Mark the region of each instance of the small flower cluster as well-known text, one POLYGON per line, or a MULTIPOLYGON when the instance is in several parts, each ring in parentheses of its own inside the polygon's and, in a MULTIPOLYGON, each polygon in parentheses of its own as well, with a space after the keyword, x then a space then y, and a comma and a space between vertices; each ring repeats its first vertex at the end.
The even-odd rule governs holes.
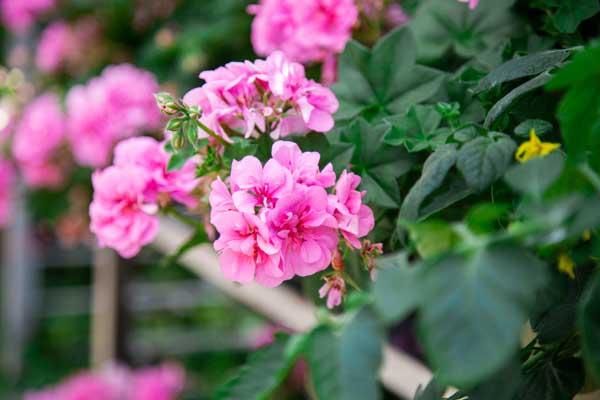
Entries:
POLYGON ((93 174, 92 179, 94 194, 93 200, 90 206, 91 230, 97 237, 100 245, 115 249, 122 256, 128 258, 137 254, 142 247, 153 240, 158 230, 158 218, 156 214, 161 206, 166 206, 172 199, 191 208, 196 206, 197 201, 192 195, 197 183, 195 176, 196 159, 189 159, 180 170, 168 171, 167 167, 170 156, 164 148, 164 144, 148 137, 136 137, 120 142, 115 149, 114 164, 93 174))
POLYGON ((0 8, 3 25, 15 33, 21 33, 27 30, 36 20, 39 16, 53 9, 56 5, 56 0, 2 0, 0 3, 0 8))
POLYGON ((252 26, 252 43, 256 52, 261 55, 268 55, 277 50, 281 51, 293 61, 304 63, 324 61, 343 50, 347 41, 351 38, 352 30, 358 18, 358 10, 353 0, 261 0, 259 4, 250 6, 249 11, 255 15, 252 26))
POLYGON ((139 400, 176 400, 183 390, 185 383, 185 372, 177 364, 164 364, 159 366, 142 369, 138 371, 131 371, 124 367, 114 367, 106 368, 98 372, 83 372, 68 379, 55 387, 36 392, 25 393, 24 400, 139 400))
POLYGON ((327 88, 306 78, 304 69, 302 65, 288 61, 282 52, 275 52, 265 60, 261 60, 230 63, 215 70, 201 72, 200 77, 205 80, 205 84, 188 92, 183 99, 184 104, 199 109, 199 121, 205 128, 199 130, 198 136, 203 139, 217 136, 225 141, 231 141, 230 134, 255 137, 261 134, 270 134, 274 139, 294 133, 305 133, 310 130, 325 132, 330 130, 334 123, 332 114, 337 111, 339 104, 333 93, 327 88))
POLYGON ((36 51, 36 66, 43 73, 50 74, 65 70, 75 75, 94 65, 97 61, 103 50, 100 33, 100 27, 97 21, 91 17, 78 19, 73 25, 62 21, 54 22, 47 26, 41 34, 36 51))
POLYGON ((15 129, 12 145, 12 153, 23 175, 26 184, 31 187, 42 187, 55 188, 63 183, 65 175, 64 167, 60 164, 57 155, 57 151, 64 143, 66 135, 66 124, 65 117, 62 111, 58 97, 54 94, 46 93, 33 100, 24 110, 21 119, 15 129))
POLYGON ((242 283, 255 281, 262 285, 270 287, 276 286, 296 275, 305 276, 314 274, 327 268, 337 251, 339 234, 345 238, 349 245, 357 249, 362 248, 359 239, 368 234, 375 224, 372 210, 361 202, 365 193, 356 190, 361 178, 344 170, 336 184, 336 175, 330 163, 322 171, 319 167, 320 154, 315 152, 302 152, 295 143, 279 140, 273 146, 271 159, 263 166, 257 158, 250 156, 233 162, 228 186, 220 179, 213 182, 209 199, 211 207, 211 221, 221 236, 213 244, 219 255, 220 266, 226 278, 242 283), (332 193, 326 192, 327 188, 334 188, 332 193))
POLYGON ((148 131, 160 129, 161 116, 155 105, 153 94, 159 91, 158 83, 152 74, 128 64, 108 66, 99 77, 94 78, 84 86, 75 86, 69 92, 67 98, 68 126, 68 135, 74 156, 78 163, 85 166, 98 167, 106 165, 109 161, 112 148, 119 140, 148 131))

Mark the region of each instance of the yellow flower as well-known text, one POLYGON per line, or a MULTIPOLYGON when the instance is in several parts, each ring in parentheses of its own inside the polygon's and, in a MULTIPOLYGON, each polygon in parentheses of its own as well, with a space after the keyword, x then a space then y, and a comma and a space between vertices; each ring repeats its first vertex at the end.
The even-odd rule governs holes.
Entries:
POLYGON ((530 137, 529 141, 522 143, 516 151, 515 156, 518 161, 522 163, 526 162, 533 158, 544 156, 560 148, 560 144, 554 143, 542 142, 536 134, 535 129, 532 128, 530 131, 530 137))
POLYGON ((583 241, 589 241, 591 238, 591 232, 588 228, 588 230, 586 230, 582 233, 582 237, 583 241))
POLYGON ((570 256, 565 253, 561 253, 559 256, 558 261, 558 267, 559 271, 569 276, 569 278, 574 279, 575 277, 574 271, 575 265, 574 261, 572 260, 570 256))

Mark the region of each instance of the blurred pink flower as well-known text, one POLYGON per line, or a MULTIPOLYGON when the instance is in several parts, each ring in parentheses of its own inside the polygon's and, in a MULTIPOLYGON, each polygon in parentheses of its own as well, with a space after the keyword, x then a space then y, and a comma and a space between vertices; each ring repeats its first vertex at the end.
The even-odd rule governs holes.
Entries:
POLYGON ((68 120, 68 136, 76 161, 85 166, 99 167, 107 164, 114 144, 121 139, 159 129, 161 122, 160 113, 155 104, 153 94, 159 91, 158 83, 152 74, 128 64, 107 67, 100 76, 92 79, 84 86, 75 86, 69 92, 67 98, 68 120))
POLYGON ((61 109, 59 100, 56 95, 47 93, 42 95, 35 99, 24 109, 22 117, 16 127, 12 144, 12 153, 23 174, 26 184, 32 187, 56 187, 64 181, 64 172, 57 162, 57 152, 65 139, 66 133, 65 117, 61 109))
POLYGON ((170 155, 164 148, 165 144, 150 137, 135 137, 119 142, 115 148, 114 155, 114 165, 126 167, 128 165, 136 165, 146 170, 151 178, 149 191, 164 195, 191 208, 195 207, 198 203, 198 199, 192 195, 193 190, 197 187, 198 183, 196 176, 196 158, 190 158, 179 170, 167 171, 170 155))
POLYGON ((2 0, 0 3, 0 8, 3 24, 10 30, 15 33, 22 33, 28 29, 36 20, 41 15, 56 7, 56 0, 2 0))
POLYGON ((259 4, 249 6, 249 12, 256 15, 252 24, 252 43, 256 52, 264 56, 272 54, 275 50, 280 50, 293 61, 307 63, 324 60, 332 54, 340 53, 351 36, 352 29, 358 18, 358 10, 353 0, 261 0, 259 4))
POLYGON ((96 171, 92 177, 94 192, 93 200, 90 206, 90 231, 97 236, 100 246, 114 248, 123 258, 130 258, 137 254, 143 246, 151 242, 154 238, 158 229, 158 217, 155 215, 159 207, 155 204, 151 187, 152 177, 146 170, 141 167, 133 165, 126 166, 111 166, 101 171, 96 171))
POLYGON ((5 226, 10 222, 13 188, 15 181, 15 172, 13 166, 8 160, 0 158, 0 227, 5 226))
POLYGON ((183 369, 175 364, 164 364, 158 367, 142 369, 134 374, 128 394, 127 399, 130 400, 175 400, 184 388, 185 380, 185 373, 183 369))
MULTIPOLYGON (((325 133, 334 127, 332 114, 338 109, 339 104, 334 94, 327 88, 305 77, 305 72, 302 65, 288 61, 281 52, 274 52, 265 60, 257 60, 253 63, 248 61, 230 63, 215 70, 202 72, 199 76, 207 82, 202 86, 189 91, 182 100, 189 106, 197 106, 203 111, 200 121, 226 140, 231 141, 224 127, 237 130, 246 137, 253 137, 269 132, 274 139, 294 133, 305 133, 311 130, 325 133)), ((201 129, 198 133, 200 137, 209 138, 201 129)))
POLYGON ((392 28, 404 25, 409 22, 409 17, 404 11, 400 4, 392 3, 386 8, 385 15, 385 21, 388 27, 392 28))
POLYGON ((42 72, 49 73, 53 73, 64 67, 70 54, 74 51, 77 46, 77 40, 73 33, 72 29, 69 25, 62 21, 58 21, 49 25, 42 33, 38 45, 36 53, 36 65, 42 72))
POLYGON ((478 6, 479 0, 457 0, 464 3, 468 3, 470 9, 474 9, 478 6))

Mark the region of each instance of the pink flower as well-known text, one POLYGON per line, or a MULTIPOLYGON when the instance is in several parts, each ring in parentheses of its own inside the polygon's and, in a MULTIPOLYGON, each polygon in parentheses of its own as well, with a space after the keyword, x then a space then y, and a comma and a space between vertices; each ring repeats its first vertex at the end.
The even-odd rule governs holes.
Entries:
POLYGON ((286 263, 292 267, 295 274, 302 276, 307 276, 326 269, 330 263, 338 242, 338 237, 335 229, 337 224, 335 220, 327 211, 327 192, 319 186, 313 186, 303 190, 301 189, 281 199, 273 210, 269 212, 268 219, 276 237, 281 241, 283 254, 286 263))
POLYGON ((36 55, 36 65, 42 72, 49 73, 54 73, 64 66, 67 59, 76 46, 76 40, 69 25, 62 21, 58 21, 51 24, 42 32, 40 40, 38 44, 36 55))
POLYGON ((152 176, 144 169, 134 165, 126 166, 111 166, 101 171, 95 172, 92 177, 94 192, 93 200, 90 206, 91 230, 98 238, 100 246, 114 248, 122 257, 129 258, 137 254, 143 246, 151 242, 154 238, 158 229, 158 218, 154 215, 159 207, 153 202, 151 190, 152 176))
MULTIPOLYGON (((247 137, 256 137, 261 134, 269 133, 274 138, 294 133, 305 133, 311 130, 322 132, 330 131, 334 124, 332 115, 337 109, 339 105, 333 93, 327 88, 305 77, 304 68, 300 64, 289 62, 281 52, 275 52, 265 60, 230 63, 215 70, 201 72, 200 77, 205 80, 205 84, 188 92, 182 100, 189 106, 197 106, 202 110, 201 122, 227 141, 231 141, 225 127, 235 130, 247 137)), ((202 138, 210 137, 206 132, 199 130, 198 135, 202 138)))
POLYGON ((152 74, 127 64, 106 67, 102 75, 91 80, 84 86, 76 86, 70 90, 67 97, 68 121, 69 125, 68 136, 76 161, 85 166, 99 167, 105 165, 109 162, 112 146, 118 141, 125 138, 158 129, 161 121, 159 112, 155 105, 153 94, 159 90, 158 84, 152 74))
POLYGON ((13 166, 8 160, 0 158, 0 227, 8 225, 11 215, 11 208, 13 191, 13 187, 15 180, 15 174, 13 166))
POLYGON ((464 3, 468 3, 470 9, 472 10, 476 8, 479 2, 479 0, 457 0, 464 3))
POLYGON ((338 223, 338 227, 343 236, 351 245, 357 249, 361 249, 361 242, 357 239, 367 235, 374 228, 374 218, 372 210, 361 202, 366 192, 360 192, 356 190, 361 181, 360 177, 354 174, 343 171, 335 187, 335 195, 330 198, 333 209, 333 213, 338 223))
POLYGON ((409 18, 400 4, 393 3, 387 6, 385 17, 385 21, 388 26, 392 28, 404 25, 409 22, 409 18))
POLYGON ((148 191, 158 195, 164 195, 191 208, 195 207, 198 203, 198 199, 191 194, 199 183, 196 177, 196 159, 190 158, 180 170, 168 171, 167 167, 171 155, 165 150, 165 144, 150 137, 135 137, 119 142, 115 148, 114 154, 114 165, 121 166, 136 165, 146 170, 151 179, 148 191))
POLYGON ((211 207, 211 211, 210 218, 212 224, 212 219, 217 215, 224 212, 231 211, 235 211, 236 209, 233 202, 232 196, 224 182, 223 182, 219 176, 211 185, 211 190, 209 196, 209 202, 211 207))
POLYGON ((284 141, 278 141, 273 144, 272 151, 272 157, 282 166, 291 172, 296 183, 306 186, 318 185, 327 188, 335 185, 336 176, 331 163, 327 164, 322 171, 319 167, 320 154, 317 152, 302 152, 298 145, 292 142, 284 141))
POLYGON ((327 297, 326 305, 330 310, 340 305, 343 297, 346 291, 345 281, 342 277, 336 274, 332 276, 325 278, 326 282, 319 290, 319 294, 320 298, 327 297))
POLYGON ((172 364, 166 364, 152 368, 147 368, 136 372, 133 378, 132 383, 127 400, 175 400, 182 391, 185 383, 185 373, 178 365, 172 364))
POLYGON ((272 159, 267 162, 264 167, 256 157, 248 156, 239 161, 233 161, 231 168, 231 172, 230 181, 233 192, 232 200, 237 209, 244 212, 254 214, 256 207, 272 208, 279 199, 291 192, 294 183, 290 172, 283 168, 277 161, 272 159))
POLYGON ((0 3, 0 8, 3 24, 14 33, 22 33, 28 29, 36 20, 41 15, 53 9, 56 5, 56 0, 2 0, 0 3))
POLYGON ((250 214, 233 211, 228 211, 216 214, 211 221, 221 236, 214 243, 214 247, 219 253, 219 260, 222 271, 226 278, 236 282, 247 283, 255 280, 266 287, 276 286, 293 276, 293 271, 284 268, 285 264, 281 263, 281 251, 280 244, 274 241, 265 222, 261 221, 257 216, 250 214))
POLYGON ((23 173, 25 181, 31 187, 57 187, 64 181, 64 172, 58 163, 58 157, 57 153, 65 138, 66 132, 65 118, 62 111, 57 96, 52 94, 44 94, 37 98, 26 107, 21 120, 15 130, 12 146, 12 152, 23 173))
POLYGON ((256 52, 265 56, 271 54, 277 50, 281 51, 290 59, 297 62, 306 63, 325 60, 330 54, 340 53, 351 36, 352 29, 357 20, 358 12, 353 0, 261 0, 259 4, 249 7, 249 11, 255 16, 252 26, 252 43, 256 52))

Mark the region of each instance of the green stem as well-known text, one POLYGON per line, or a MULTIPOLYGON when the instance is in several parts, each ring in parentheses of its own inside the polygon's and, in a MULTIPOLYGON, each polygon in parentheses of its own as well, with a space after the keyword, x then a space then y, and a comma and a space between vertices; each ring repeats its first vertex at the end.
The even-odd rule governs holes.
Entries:
POLYGON ((587 164, 580 165, 579 168, 580 172, 584 175, 596 190, 596 191, 600 192, 600 176, 586 163, 587 164))
POLYGON ((214 138, 217 142, 225 146, 229 145, 229 143, 227 142, 213 130, 208 127, 200 121, 196 119, 195 120, 196 124, 204 131, 210 136, 214 138))
POLYGON ((362 290, 358 284, 351 278, 349 274, 345 273, 344 274, 344 279, 356 290, 360 292, 362 292, 362 290))

